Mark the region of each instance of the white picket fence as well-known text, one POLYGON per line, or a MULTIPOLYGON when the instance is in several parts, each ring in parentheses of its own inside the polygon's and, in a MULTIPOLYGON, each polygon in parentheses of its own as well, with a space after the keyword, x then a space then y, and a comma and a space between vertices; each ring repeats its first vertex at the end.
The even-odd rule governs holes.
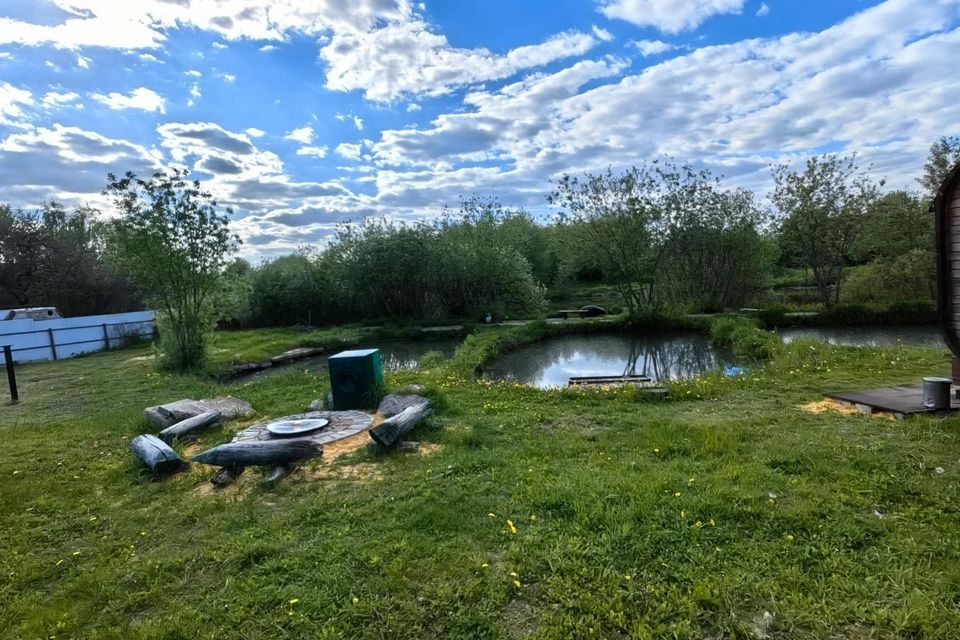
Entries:
POLYGON ((85 353, 118 347, 131 339, 149 340, 154 334, 154 313, 150 311, 44 320, 25 319, 0 321, 0 346, 11 345, 15 362, 21 362, 62 359, 85 353))

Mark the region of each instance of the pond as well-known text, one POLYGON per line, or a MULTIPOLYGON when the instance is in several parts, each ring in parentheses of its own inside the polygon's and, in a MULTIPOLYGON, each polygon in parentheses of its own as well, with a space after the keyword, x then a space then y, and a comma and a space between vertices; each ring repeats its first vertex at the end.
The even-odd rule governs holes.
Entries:
POLYGON ((864 347, 884 347, 900 345, 911 346, 944 347, 945 343, 937 326, 924 325, 926 326, 879 326, 832 328, 799 328, 783 329, 778 332, 787 343, 800 338, 814 338, 833 345, 864 347))
POLYGON ((730 359, 712 346, 707 336, 693 333, 638 336, 597 334, 554 337, 524 347, 500 357, 485 368, 484 377, 489 379, 515 381, 541 388, 564 387, 571 377, 635 374, 648 376, 655 381, 694 378, 731 364, 730 359))
POLYGON ((418 368, 421 359, 426 353, 439 352, 448 359, 460 344, 460 339, 446 339, 412 340, 398 340, 364 343, 330 351, 324 355, 294 362, 290 364, 267 369, 245 376, 248 380, 292 370, 327 373, 327 358, 342 350, 351 349, 380 348, 384 371, 398 371, 418 368))

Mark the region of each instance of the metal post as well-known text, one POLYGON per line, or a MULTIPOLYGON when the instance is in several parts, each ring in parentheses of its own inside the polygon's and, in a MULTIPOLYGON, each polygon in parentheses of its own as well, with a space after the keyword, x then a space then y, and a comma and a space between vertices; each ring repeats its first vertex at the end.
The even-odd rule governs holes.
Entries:
POLYGON ((5 364, 11 397, 11 403, 17 403, 19 399, 13 360, 11 344, 3 346, 5 364))
POLYGON ((55 361, 58 359, 55 340, 54 336, 53 329, 49 328, 47 330, 48 334, 50 347, 53 360, 55 361))

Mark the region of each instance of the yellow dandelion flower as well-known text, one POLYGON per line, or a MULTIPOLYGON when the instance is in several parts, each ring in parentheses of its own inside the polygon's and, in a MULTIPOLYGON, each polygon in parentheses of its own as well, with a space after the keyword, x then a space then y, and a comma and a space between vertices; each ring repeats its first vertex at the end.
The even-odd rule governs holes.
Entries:
POLYGON ((521 586, 521 582, 517 580, 513 580, 513 583, 516 588, 520 588, 521 586))
POLYGON ((493 513, 491 512, 486 515, 491 518, 495 518, 497 516, 493 513))
POLYGON ((352 603, 354 604, 358 604, 359 602, 359 598, 355 596, 352 599, 352 603))
POLYGON ((483 569, 488 568, 489 566, 489 564, 487 563, 482 563, 480 567, 483 569))
POLYGON ((791 542, 795 539, 793 535, 791 534, 787 534, 785 537, 787 541, 791 542))
POLYGON ((293 598, 288 601, 288 604, 296 604, 300 601, 299 598, 293 598))
POLYGON ((660 449, 659 448, 655 448, 653 449, 654 453, 660 453, 660 449))
POLYGON ((512 577, 518 577, 518 574, 515 572, 511 572, 508 574, 512 577))
POLYGON ((531 522, 532 521, 536 521, 537 520, 537 516, 534 514, 533 513, 530 517, 531 522))
POLYGON ((682 493, 678 491, 674 493, 675 498, 676 497, 679 497, 683 494, 682 493))

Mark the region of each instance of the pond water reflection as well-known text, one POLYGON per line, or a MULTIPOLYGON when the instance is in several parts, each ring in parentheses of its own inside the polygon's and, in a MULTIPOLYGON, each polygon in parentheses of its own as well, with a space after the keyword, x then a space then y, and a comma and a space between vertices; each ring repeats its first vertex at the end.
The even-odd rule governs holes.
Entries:
POLYGON ((541 388, 566 386, 570 377, 636 374, 650 376, 654 381, 696 377, 730 364, 730 360, 712 346, 706 336, 694 333, 638 336, 614 335, 574 335, 551 338, 519 349, 499 358, 487 366, 484 376, 490 379, 515 381, 541 388))

